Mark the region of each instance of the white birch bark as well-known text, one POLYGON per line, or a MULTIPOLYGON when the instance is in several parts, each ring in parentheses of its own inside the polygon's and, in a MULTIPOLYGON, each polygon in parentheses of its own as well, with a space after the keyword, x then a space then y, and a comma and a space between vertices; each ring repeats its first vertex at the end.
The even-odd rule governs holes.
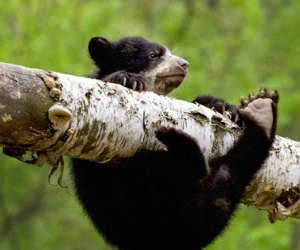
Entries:
MULTIPOLYGON (((33 162, 40 165, 47 161, 52 165, 57 165, 62 155, 104 162, 121 157, 129 157, 142 148, 155 150, 164 148, 154 136, 157 125, 172 126, 183 130, 195 138, 207 159, 226 153, 240 134, 240 129, 227 118, 204 107, 167 97, 159 96, 151 92, 143 93, 135 92, 118 85, 64 74, 47 72, 42 70, 30 69, 14 65, 0 63, 0 144, 17 158, 22 160, 25 151, 31 152, 34 158, 33 162)), ((271 221, 278 219, 284 219, 289 216, 300 217, 300 143, 277 136, 269 158, 245 194, 243 202, 269 211, 271 221)))

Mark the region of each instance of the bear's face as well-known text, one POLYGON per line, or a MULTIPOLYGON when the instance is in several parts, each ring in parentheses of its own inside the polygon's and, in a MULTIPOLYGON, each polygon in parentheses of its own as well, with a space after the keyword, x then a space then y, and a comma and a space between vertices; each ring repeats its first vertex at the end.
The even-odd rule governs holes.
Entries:
POLYGON ((187 73, 188 73, 188 69, 189 63, 185 60, 172 54, 169 49, 165 48, 165 52, 159 57, 159 63, 155 65, 152 69, 148 69, 143 72, 145 76, 151 79, 149 85, 152 91, 158 94, 166 95, 179 86, 184 79, 187 73))
POLYGON ((159 44, 151 42, 141 37, 130 37, 124 38, 116 42, 111 42, 104 38, 100 37, 95 37, 90 40, 89 47, 89 52, 91 57, 100 70, 99 74, 100 78, 118 71, 127 71, 127 72, 140 74, 146 77, 148 82, 148 89, 158 94, 167 94, 180 85, 187 74, 189 65, 187 61, 174 55, 165 47, 159 44))

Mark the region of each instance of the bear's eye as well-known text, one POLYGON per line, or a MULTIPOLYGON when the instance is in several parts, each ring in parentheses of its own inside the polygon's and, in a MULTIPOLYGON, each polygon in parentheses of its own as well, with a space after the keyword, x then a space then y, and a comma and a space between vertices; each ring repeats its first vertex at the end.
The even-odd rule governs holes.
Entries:
POLYGON ((152 60, 157 59, 159 57, 159 53, 155 52, 150 52, 149 54, 149 58, 152 60))

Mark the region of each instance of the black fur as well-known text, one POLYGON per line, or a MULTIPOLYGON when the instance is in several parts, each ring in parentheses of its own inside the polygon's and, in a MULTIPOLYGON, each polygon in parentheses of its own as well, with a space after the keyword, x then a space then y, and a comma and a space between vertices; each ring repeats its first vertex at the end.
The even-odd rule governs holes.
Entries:
POLYGON ((141 37, 130 37, 124 38, 116 42, 111 42, 104 38, 100 37, 95 37, 90 40, 89 45, 89 52, 91 57, 99 68, 101 70, 97 72, 99 79, 103 79, 106 75, 122 70, 134 73, 139 73, 146 69, 152 69, 157 65, 156 60, 160 60, 160 57, 166 52, 166 48, 161 45, 149 41, 141 37))
MULTIPOLYGON (((81 160, 73 160, 73 173, 78 196, 88 214, 99 231, 103 234, 107 241, 123 250, 161 250, 165 249, 180 250, 196 250, 205 246, 218 236, 226 225, 237 206, 246 187, 267 156, 274 138, 274 132, 269 139, 264 130, 256 125, 255 121, 243 117, 246 127, 243 135, 231 150, 224 156, 213 159, 209 162, 210 172, 207 172, 204 158, 196 142, 188 135, 178 130, 163 127, 159 128, 156 137, 167 146, 168 151, 142 151, 130 158, 126 158, 119 162, 111 163, 108 166, 81 160)), ((274 108, 274 117, 276 117, 276 108, 274 108)), ((277 124, 275 118, 273 125, 277 124)))
POLYGON ((203 105, 216 111, 222 114, 225 111, 229 112, 231 116, 230 119, 236 122, 238 119, 238 111, 237 107, 233 105, 228 103, 223 100, 212 96, 208 96, 204 95, 205 96, 200 96, 193 100, 193 103, 195 103, 203 105))
MULTIPOLYGON (((77 195, 88 215, 98 230, 111 245, 118 246, 120 250, 197 250, 204 247, 216 238, 227 224, 237 206, 246 187, 267 156, 273 141, 276 125, 276 99, 273 104, 273 127, 270 138, 267 136, 265 130, 257 125, 256 121, 244 115, 240 115, 245 124, 245 131, 239 140, 226 155, 213 159, 207 164, 202 153, 194 139, 184 132, 172 128, 160 127, 156 133, 156 137, 167 146, 167 151, 153 151, 143 150, 137 153, 132 157, 119 160, 121 161, 103 164, 77 159, 72 159, 72 171, 77 195)), ((98 74, 112 74, 116 71, 128 70, 118 65, 110 65, 114 70, 105 69, 105 63, 107 58, 102 62, 95 57, 94 59, 105 73, 98 72, 98 74)), ((271 98, 267 91, 262 98, 271 98)), ((136 58, 128 58, 129 63, 136 58)))

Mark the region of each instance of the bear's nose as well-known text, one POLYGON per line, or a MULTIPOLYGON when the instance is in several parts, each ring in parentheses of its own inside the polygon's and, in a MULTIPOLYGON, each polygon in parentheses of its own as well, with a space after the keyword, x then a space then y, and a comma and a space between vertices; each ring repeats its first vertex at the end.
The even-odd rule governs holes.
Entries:
POLYGON ((189 63, 185 60, 181 58, 182 59, 179 59, 178 63, 182 68, 186 70, 189 66, 189 63))

